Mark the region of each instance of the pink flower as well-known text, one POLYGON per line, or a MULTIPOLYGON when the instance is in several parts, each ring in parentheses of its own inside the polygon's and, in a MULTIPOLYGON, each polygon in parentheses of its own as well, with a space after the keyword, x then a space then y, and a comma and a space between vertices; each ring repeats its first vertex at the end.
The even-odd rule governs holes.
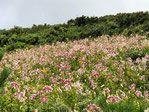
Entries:
POLYGON ((107 74, 107 77, 111 77, 111 74, 107 74))
POLYGON ((109 103, 114 102, 116 101, 114 96, 112 95, 111 95, 108 97, 108 101, 106 102, 111 102, 109 103))
POLYGON ((110 92, 109 88, 104 88, 103 91, 109 93, 110 93, 110 92))
POLYGON ((16 83, 18 82, 11 82, 10 84, 12 88, 18 89, 19 87, 20 86, 16 83))
POLYGON ((147 91, 144 92, 144 97, 147 98, 149 97, 149 92, 147 91))
POLYGON ((98 87, 98 83, 94 83, 93 81, 92 85, 94 89, 95 88, 98 87))
POLYGON ((88 79, 90 83, 93 83, 93 81, 89 76, 89 79, 88 79))
POLYGON ((82 62, 81 65, 84 69, 86 65, 85 62, 82 62))
POLYGON ((127 58, 127 61, 132 62, 132 59, 131 58, 127 58))
POLYGON ((74 55, 70 53, 69 56, 72 57, 74 55))
POLYGON ((69 85, 65 85, 64 88, 68 91, 72 90, 71 89, 71 86, 69 85))
POLYGON ((30 100, 34 100, 36 96, 36 94, 32 94, 29 99, 30 100))
POLYGON ((140 80, 144 80, 145 78, 144 74, 143 76, 140 77, 140 80))
POLYGON ((107 71, 108 69, 109 68, 105 66, 104 69, 104 71, 107 71))
POLYGON ((60 100, 60 98, 57 98, 56 101, 59 102, 60 100))
POLYGON ((8 93, 8 89, 5 89, 5 93, 8 93))
POLYGON ((113 76, 113 78, 114 82, 118 81, 118 78, 115 76, 113 76))
POLYGON ((21 93, 18 89, 18 93, 15 93, 16 97, 16 98, 20 100, 20 102, 24 102, 26 100, 25 93, 26 93, 25 90, 22 92, 21 93))
POLYGON ((118 96, 116 96, 110 95, 107 100, 107 102, 112 103, 113 102, 117 102, 118 104, 121 100, 122 99, 118 96))
POLYGON ((122 72, 123 69, 121 65, 118 69, 120 73, 121 72, 122 72))
POLYGON ((24 71, 20 72, 24 75, 27 73, 24 71))
POLYGON ((142 95, 141 91, 136 90, 135 95, 137 96, 141 96, 142 95))
POLYGON ((53 85, 57 85, 57 83, 54 79, 53 81, 53 85))
POLYGON ((121 94, 121 98, 125 99, 129 99, 128 98, 124 92, 121 94))
POLYGON ((67 70, 68 70, 72 67, 70 65, 67 65, 67 70))
POLYGON ((130 85, 129 89, 134 90, 136 86, 135 84, 131 84, 131 87, 130 85))
POLYGON ((43 89, 44 92, 47 93, 51 92, 51 91, 54 89, 49 86, 44 86, 43 89))
POLYGON ((93 112, 95 111, 95 104, 92 104, 88 105, 89 110, 93 112))
POLYGON ((90 91, 89 90, 85 90, 86 94, 90 94, 90 91))
POLYGON ((120 63, 117 61, 115 61, 114 64, 117 65, 120 63))
POLYGON ((21 99, 19 98, 23 97, 23 94, 20 92, 16 93, 15 92, 16 98, 21 99))
POLYGON ((77 70, 78 74, 82 75, 85 71, 85 69, 79 69, 77 70))
POLYGON ((149 59, 143 58, 142 59, 142 63, 145 64, 146 64, 146 63, 148 60, 149 59))
POLYGON ((42 104, 47 103, 48 103, 48 98, 43 95, 42 96, 41 101, 42 99, 42 104))
POLYGON ((137 58, 136 61, 138 63, 142 60, 139 58, 137 58))
POLYGON ((102 69, 103 68, 101 64, 97 64, 96 66, 95 64, 96 69, 102 69))
POLYGON ((70 85, 71 85, 71 83, 68 79, 67 81, 66 79, 65 84, 70 85))
POLYGON ((99 72, 96 72, 93 76, 95 77, 93 78, 98 78, 99 76, 99 72))
POLYGON ((149 55, 147 54, 146 53, 145 58, 149 58, 149 55))
POLYGON ((115 98, 116 102, 120 102, 121 100, 121 98, 119 96, 115 96, 115 98))

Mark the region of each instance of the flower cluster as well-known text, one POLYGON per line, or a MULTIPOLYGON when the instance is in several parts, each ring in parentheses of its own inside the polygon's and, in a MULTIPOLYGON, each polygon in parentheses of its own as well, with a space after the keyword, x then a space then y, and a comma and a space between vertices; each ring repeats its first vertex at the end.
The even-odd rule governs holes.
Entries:
POLYGON ((114 102, 115 102, 119 103, 121 100, 122 99, 118 96, 115 96, 112 95, 108 96, 107 102, 109 103, 114 102))
MULTIPOLYGON (((121 104, 118 102, 122 102, 126 100, 130 100, 135 102, 148 101, 149 93, 147 89, 144 85, 148 83, 148 77, 147 75, 149 56, 146 51, 148 50, 148 42, 147 38, 143 36, 139 36, 128 38, 122 36, 107 38, 106 36, 102 36, 99 38, 94 38, 79 40, 78 41, 60 42, 54 43, 50 45, 39 46, 35 46, 29 49, 21 49, 14 51, 10 53, 6 53, 2 61, 0 61, 0 73, 3 69, 3 66, 8 66, 12 68, 12 71, 5 83, 5 94, 3 95, 0 94, 0 98, 1 98, 0 104, 3 104, 1 101, 7 101, 6 103, 11 104, 16 108, 20 107, 27 108, 26 106, 32 106, 33 110, 38 112, 41 109, 49 108, 48 106, 56 105, 56 101, 61 107, 61 104, 64 104, 70 108, 79 112, 83 108, 91 112, 96 111, 99 106, 94 101, 101 93, 105 98, 108 104, 121 104)), ((3 105, 6 107, 2 107, 8 111, 9 111, 10 105, 3 105)))

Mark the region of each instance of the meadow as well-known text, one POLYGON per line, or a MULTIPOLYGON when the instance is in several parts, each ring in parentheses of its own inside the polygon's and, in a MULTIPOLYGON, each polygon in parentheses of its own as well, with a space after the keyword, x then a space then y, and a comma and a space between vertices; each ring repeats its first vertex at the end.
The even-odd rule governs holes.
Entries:
POLYGON ((112 36, 109 38, 105 36, 103 36, 96 38, 92 38, 92 37, 80 40, 75 40, 67 42, 57 42, 50 45, 31 46, 27 48, 23 49, 18 49, 6 53, 0 62, 0 74, 5 67, 13 69, 9 75, 1 88, 0 99, 0 112, 144 112, 149 106, 149 82, 148 84, 149 76, 149 41, 146 36, 137 36, 129 38, 122 36, 112 36))

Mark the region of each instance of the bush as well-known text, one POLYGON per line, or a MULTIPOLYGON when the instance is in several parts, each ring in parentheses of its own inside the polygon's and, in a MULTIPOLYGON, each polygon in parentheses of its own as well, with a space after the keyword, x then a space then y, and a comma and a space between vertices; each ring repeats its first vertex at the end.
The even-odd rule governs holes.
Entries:
POLYGON ((9 51, 14 50, 20 48, 24 48, 28 46, 24 43, 22 42, 17 42, 12 44, 11 44, 7 46, 6 47, 7 50, 9 51))
POLYGON ((148 48, 141 50, 133 50, 133 49, 124 54, 124 56, 123 56, 125 59, 130 58, 134 61, 138 58, 142 59, 142 57, 143 57, 147 54, 149 54, 149 46, 148 48))
MULTIPOLYGON (((4 85, 4 83, 8 76, 11 72, 11 69, 6 67, 5 66, 3 70, 0 74, 0 89, 2 89, 4 85)), ((1 61, 3 56, 5 52, 5 50, 4 52, 1 48, 0 50, 0 61, 1 61)), ((1 92, 2 92, 2 91, 1 90, 1 92)))

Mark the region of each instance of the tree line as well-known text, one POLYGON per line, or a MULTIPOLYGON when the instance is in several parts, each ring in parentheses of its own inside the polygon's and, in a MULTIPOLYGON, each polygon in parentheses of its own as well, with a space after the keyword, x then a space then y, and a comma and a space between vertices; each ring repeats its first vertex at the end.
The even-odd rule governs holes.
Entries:
POLYGON ((63 24, 49 25, 50 24, 39 25, 35 25, 35 24, 30 28, 24 28, 17 26, 13 26, 15 27, 7 30, 5 29, 0 30, 0 48, 4 48, 9 51, 15 49, 28 47, 32 45, 38 45, 49 44, 54 43, 58 41, 62 41, 77 40, 86 38, 90 37, 91 38, 95 38, 102 35, 110 35, 108 36, 117 35, 122 35, 130 37, 130 36, 141 35, 145 35, 149 37, 149 34, 146 32, 149 32, 149 12, 148 11, 144 12, 124 13, 119 13, 115 15, 109 15, 101 17, 90 17, 82 15, 83 16, 72 19, 63 24))

